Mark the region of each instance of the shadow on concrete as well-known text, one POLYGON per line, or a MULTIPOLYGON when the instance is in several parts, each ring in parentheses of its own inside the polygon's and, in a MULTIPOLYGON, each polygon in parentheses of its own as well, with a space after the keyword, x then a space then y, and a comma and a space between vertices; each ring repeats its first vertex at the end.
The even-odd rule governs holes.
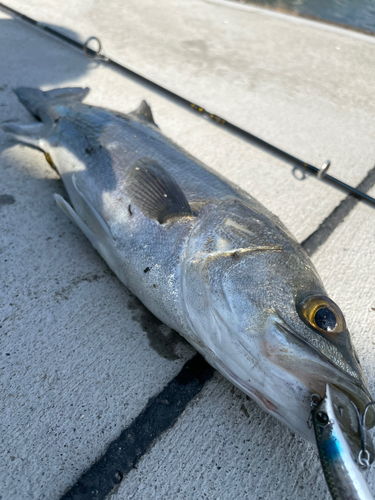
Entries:
MULTIPOLYGON (((73 81, 97 67, 99 63, 89 60, 75 48, 18 19, 0 19, 0 124, 12 122, 30 123, 36 121, 18 101, 11 89, 18 87, 50 88, 68 86, 73 81)), ((133 296, 129 303, 129 308, 133 317, 147 333, 150 345, 159 355, 172 361, 179 358, 175 351, 178 344, 186 342, 181 336, 167 327, 158 320, 139 302, 136 308, 133 296)), ((82 42, 78 34, 71 30, 59 26, 49 25, 53 29, 77 41, 82 42)), ((65 196, 65 191, 62 180, 42 179, 42 184, 46 185, 52 182, 55 186, 55 191, 65 196)), ((16 143, 11 138, 4 138, 3 144, 0 148, 0 155, 8 148, 16 143)), ((2 193, 8 197, 1 200, 5 203, 8 199, 14 199, 12 194, 2 193)), ((23 176, 26 170, 22 169, 23 176)))
MULTIPOLYGON (((0 89, 5 90, 13 87, 22 86, 32 87, 59 86, 86 73, 90 69, 98 65, 90 61, 76 49, 30 25, 17 19, 0 19, 0 89)), ((73 31, 54 26, 53 28, 76 40, 80 37, 73 31)))

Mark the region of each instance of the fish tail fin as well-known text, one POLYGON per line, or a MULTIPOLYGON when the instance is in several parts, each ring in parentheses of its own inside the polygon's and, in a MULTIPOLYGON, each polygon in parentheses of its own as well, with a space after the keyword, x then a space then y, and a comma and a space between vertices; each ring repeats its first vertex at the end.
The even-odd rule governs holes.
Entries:
POLYGON ((44 99, 44 94, 41 90, 37 89, 21 87, 13 90, 14 94, 15 93, 19 100, 33 116, 38 117, 38 108, 44 99))
POLYGON ((42 146, 42 140, 45 134, 44 130, 45 128, 44 123, 39 123, 28 125, 20 125, 13 123, 8 123, 0 126, 1 129, 12 136, 12 138, 24 143, 43 149, 42 146))
POLYGON ((78 102, 82 101, 89 91, 89 88, 78 88, 76 87, 56 89, 48 91, 43 91, 34 88, 20 87, 14 90, 14 92, 20 101, 32 115, 41 120, 43 119, 46 114, 46 108, 61 101, 78 102))

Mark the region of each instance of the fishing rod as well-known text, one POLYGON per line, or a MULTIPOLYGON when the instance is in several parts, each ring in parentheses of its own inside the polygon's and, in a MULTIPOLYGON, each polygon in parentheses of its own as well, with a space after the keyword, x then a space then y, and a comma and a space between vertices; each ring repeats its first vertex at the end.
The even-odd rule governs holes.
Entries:
POLYGON ((0 9, 40 29, 78 49, 84 53, 89 59, 95 59, 105 63, 128 75, 167 96, 181 105, 197 112, 201 116, 212 121, 215 124, 223 127, 245 140, 252 142, 293 164, 316 175, 319 180, 323 180, 332 185, 349 193, 355 197, 368 202, 375 206, 375 199, 364 192, 343 182, 327 173, 331 162, 328 160, 319 168, 308 163, 275 146, 213 113, 210 112, 203 107, 171 91, 128 68, 108 57, 101 52, 102 47, 100 40, 96 37, 90 37, 86 42, 82 44, 52 28, 43 23, 37 21, 11 8, 0 2, 0 9), (97 50, 94 50, 88 46, 91 42, 96 42, 98 46, 97 50))

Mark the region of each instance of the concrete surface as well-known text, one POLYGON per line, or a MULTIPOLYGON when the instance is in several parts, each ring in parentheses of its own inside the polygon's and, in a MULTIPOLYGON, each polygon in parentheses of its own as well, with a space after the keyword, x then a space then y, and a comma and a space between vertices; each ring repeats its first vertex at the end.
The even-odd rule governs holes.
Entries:
MULTIPOLYGON (((193 354, 193 349, 163 326, 157 324, 110 272, 79 231, 60 212, 51 198, 54 192, 63 193, 63 186, 40 152, 10 142, 0 130, 0 272, 1 284, 0 337, 1 401, 0 496, 4 499, 57 499, 103 453, 110 442, 133 420, 151 396, 159 392, 193 354)), ((172 0, 134 2, 66 2, 8 0, 8 5, 38 20, 72 31, 77 40, 99 35, 109 56, 317 166, 330 157, 332 174, 355 186, 375 163, 374 120, 374 39, 310 23, 195 0, 183 3, 172 0)), ((33 122, 10 90, 17 86, 35 86, 47 89, 66 85, 89 86, 92 90, 86 101, 128 113, 146 98, 162 131, 196 156, 250 192, 281 218, 301 242, 317 227, 345 195, 310 177, 302 181, 293 176, 293 167, 215 127, 108 67, 89 62, 77 51, 0 12, 0 123, 10 120, 33 122)), ((270 417, 217 374, 169 431, 162 437, 134 471, 125 478, 114 498, 230 499, 237 496, 252 499, 284 498, 313 499, 329 498, 314 448, 270 417)), ((375 313, 373 248, 375 210, 360 203, 313 258, 332 298, 343 308, 371 387, 375 393, 374 346, 375 313)), ((375 493, 375 471, 369 473, 370 486, 375 493)))

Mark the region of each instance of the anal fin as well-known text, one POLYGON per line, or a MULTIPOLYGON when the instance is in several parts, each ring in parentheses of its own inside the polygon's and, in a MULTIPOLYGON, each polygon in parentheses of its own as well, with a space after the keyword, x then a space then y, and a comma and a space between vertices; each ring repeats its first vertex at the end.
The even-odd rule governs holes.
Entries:
POLYGON ((105 240, 101 240, 83 221, 78 215, 68 202, 58 194, 53 194, 54 198, 58 205, 62 210, 81 230, 89 240, 93 246, 105 260, 112 270, 115 270, 115 262, 112 255, 111 248, 109 245, 110 242, 105 240))
POLYGON ((54 194, 54 198, 59 206, 63 211, 81 230, 90 241, 94 247, 103 257, 112 269, 112 249, 115 244, 109 227, 97 211, 86 198, 77 185, 76 174, 72 178, 73 187, 76 189, 75 196, 75 200, 79 205, 80 215, 75 211, 71 205, 67 202, 58 194, 54 194))
POLYGON ((131 200, 142 212, 145 215, 155 219, 161 224, 173 217, 177 217, 193 215, 191 208, 187 199, 181 188, 167 171, 153 159, 145 157, 136 161, 129 169, 127 179, 127 190, 131 200))
POLYGON ((58 205, 63 211, 81 230, 90 241, 95 248, 98 249, 98 241, 95 235, 91 230, 82 220, 77 214, 68 202, 58 194, 55 193, 53 196, 58 205))
POLYGON ((76 193, 80 200, 80 207, 84 217, 85 221, 99 240, 104 241, 113 239, 112 234, 109 227, 102 217, 88 200, 84 194, 84 187, 82 181, 77 174, 74 174, 72 178, 73 185, 75 189, 76 193))

